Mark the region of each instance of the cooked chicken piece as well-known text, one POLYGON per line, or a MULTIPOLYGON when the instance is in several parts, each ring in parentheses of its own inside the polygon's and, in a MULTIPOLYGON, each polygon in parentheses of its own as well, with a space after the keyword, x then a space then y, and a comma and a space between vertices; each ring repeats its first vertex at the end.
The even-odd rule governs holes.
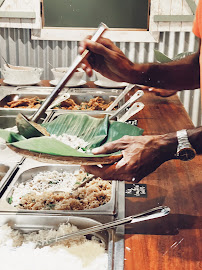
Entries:
POLYGON ((70 99, 66 99, 66 100, 61 102, 61 107, 71 107, 69 106, 73 107, 77 105, 74 100, 69 98, 70 99))
POLYGON ((41 104, 42 100, 41 101, 38 97, 34 97, 32 98, 24 98, 14 101, 8 102, 7 105, 3 106, 6 108, 17 108, 15 107, 20 108, 39 108, 41 104))
MULTIPOLYGON (((105 110, 110 106, 112 102, 111 102, 107 104, 103 99, 103 98, 98 96, 89 100, 89 102, 83 102, 80 104, 76 104, 76 102, 72 99, 71 98, 64 100, 66 101, 61 102, 61 104, 53 108, 56 109, 75 110, 97 110, 101 111, 105 110)), ((41 100, 36 96, 37 97, 29 98, 23 98, 16 101, 12 101, 7 103, 4 107, 5 108, 33 108, 37 109, 41 106, 42 100, 41 100)))

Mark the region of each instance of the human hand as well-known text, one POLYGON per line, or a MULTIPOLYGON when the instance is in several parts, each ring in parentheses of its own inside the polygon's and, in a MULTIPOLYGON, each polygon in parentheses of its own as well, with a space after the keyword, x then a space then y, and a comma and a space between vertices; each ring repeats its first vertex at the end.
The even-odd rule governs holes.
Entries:
POLYGON ((178 90, 163 89, 157 88, 146 86, 140 86, 139 89, 146 90, 153 93, 157 96, 165 97, 169 97, 176 94, 178 90))
POLYGON ((106 180, 123 180, 127 181, 138 182, 143 178, 154 171, 163 163, 168 160, 173 158, 175 152, 176 154, 177 143, 176 134, 170 134, 151 136, 125 136, 120 139, 106 144, 100 147, 93 150, 93 154, 104 154, 116 152, 122 149, 122 154, 123 156, 121 160, 111 165, 102 165, 102 168, 95 166, 91 166, 87 165, 83 166, 86 171, 95 175, 96 176, 106 180))
POLYGON ((91 36, 88 37, 80 43, 79 52, 81 55, 86 48, 91 51, 90 55, 87 60, 83 63, 81 67, 85 70, 88 76, 92 76, 92 71, 93 69, 109 79, 120 82, 131 82, 130 79, 131 71, 134 65, 114 43, 110 40, 102 37, 96 42, 91 41, 91 36))

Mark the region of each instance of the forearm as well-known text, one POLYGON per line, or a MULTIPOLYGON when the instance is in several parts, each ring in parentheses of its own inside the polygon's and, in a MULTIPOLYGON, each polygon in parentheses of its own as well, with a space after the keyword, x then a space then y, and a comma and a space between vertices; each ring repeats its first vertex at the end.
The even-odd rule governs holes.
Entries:
POLYGON ((197 127, 199 128, 191 129, 187 130, 189 141, 194 149, 195 149, 197 154, 202 154, 202 127, 197 127))
POLYGON ((131 83, 135 83, 144 85, 152 87, 177 90, 195 89, 200 87, 200 78, 199 55, 199 51, 185 58, 180 60, 162 64, 158 63, 144 64, 134 64, 133 69, 130 74, 130 79, 131 83))

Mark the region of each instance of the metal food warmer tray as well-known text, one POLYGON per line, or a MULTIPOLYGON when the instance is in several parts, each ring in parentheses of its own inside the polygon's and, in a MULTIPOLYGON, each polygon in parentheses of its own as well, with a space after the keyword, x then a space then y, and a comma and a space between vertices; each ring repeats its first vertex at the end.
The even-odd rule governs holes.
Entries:
MULTIPOLYGON (((21 113, 26 111, 27 115, 28 116, 32 115, 37 109, 19 108, 5 108, 3 107, 7 105, 7 103, 12 101, 16 101, 23 98, 33 98, 37 96, 40 100, 46 99, 49 94, 50 93, 36 92, 38 91, 32 92, 18 92, 14 91, 14 93, 11 93, 7 95, 4 95, 0 101, 0 116, 3 112, 4 116, 6 114, 11 114, 9 115, 21 113)), ((87 88, 83 90, 79 89, 79 91, 73 90, 67 92, 70 94, 70 99, 73 99, 75 103, 80 104, 83 102, 88 102, 89 100, 99 96, 100 97, 107 103, 113 102, 119 96, 120 92, 116 91, 117 90, 105 91, 87 88)), ((103 114, 104 111, 96 110, 93 111, 89 110, 71 110, 59 109, 60 111, 69 112, 73 112, 86 113, 90 115, 98 114, 103 114)), ((122 98, 118 103, 118 107, 122 106, 125 102, 125 98, 122 98)), ((114 110, 106 112, 111 115, 116 110, 114 110)), ((50 112, 50 109, 46 110, 50 112)))
POLYGON ((81 210, 28 210, 18 209, 10 204, 9 203, 9 199, 12 195, 15 186, 20 183, 25 182, 33 178, 33 176, 43 171, 54 171, 54 170, 62 172, 62 171, 66 171, 71 173, 79 170, 81 166, 77 165, 67 165, 43 164, 39 162, 29 159, 25 159, 25 161, 19 166, 19 170, 11 181, 8 180, 10 183, 7 187, 0 200, 0 211, 13 211, 30 213, 30 212, 52 214, 60 214, 77 215, 81 216, 88 217, 94 216, 96 220, 103 222, 103 221, 107 222, 113 220, 116 215, 117 217, 119 206, 124 204, 122 197, 124 197, 125 188, 124 186, 124 182, 112 181, 111 198, 109 202, 104 205, 91 209, 81 210))
MULTIPOLYGON (((8 160, 4 160, 3 163, 0 159, 0 197, 3 194, 4 190, 6 187, 9 181, 17 169, 18 167, 18 162, 9 162, 8 160)), ((21 158, 19 158, 19 162, 21 162, 21 158)), ((5 159, 5 156, 4 157, 5 159)))
MULTIPOLYGON (((8 212, 0 212, 0 226, 7 224, 13 229, 17 229, 24 233, 30 233, 34 231, 42 230, 47 229, 57 229, 60 224, 69 223, 76 226, 80 229, 84 229, 95 225, 99 225, 99 223, 92 219, 88 218, 69 216, 58 215, 58 216, 53 215, 50 213, 45 215, 43 214, 34 214, 14 213, 8 212)), ((105 244, 105 249, 108 254, 108 265, 107 270, 124 270, 124 235, 116 232, 119 228, 118 227, 115 229, 111 229, 96 233, 95 236, 101 241, 105 244)))

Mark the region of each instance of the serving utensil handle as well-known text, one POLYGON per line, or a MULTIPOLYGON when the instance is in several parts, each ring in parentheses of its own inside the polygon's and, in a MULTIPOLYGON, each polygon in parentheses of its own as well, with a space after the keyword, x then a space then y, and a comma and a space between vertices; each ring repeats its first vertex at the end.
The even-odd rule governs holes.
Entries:
POLYGON ((165 216, 169 214, 170 212, 170 208, 166 206, 160 206, 156 207, 136 215, 134 215, 118 220, 113 221, 105 224, 102 224, 90 227, 86 229, 80 230, 76 232, 57 237, 58 238, 53 238, 43 242, 38 242, 38 247, 40 247, 52 244, 59 241, 64 240, 70 239, 83 235, 91 234, 100 231, 112 228, 129 223, 135 223, 143 221, 157 218, 165 216))
POLYGON ((133 84, 127 84, 127 85, 123 91, 121 93, 113 102, 106 110, 106 111, 110 111, 114 109, 115 106, 119 103, 121 99, 123 99, 128 92, 134 87, 136 86, 133 84))
POLYGON ((115 113, 109 117, 110 120, 114 119, 116 117, 128 107, 145 94, 144 93, 142 90, 138 90, 131 98, 118 109, 117 109, 115 113))
MULTIPOLYGON (((86 49, 82 54, 77 56, 68 70, 63 77, 59 82, 52 92, 43 103, 41 106, 32 117, 30 120, 34 121, 32 122, 37 122, 40 118, 41 116, 47 109, 60 92, 64 87, 67 82, 71 77, 78 67, 83 60, 88 57, 89 52, 90 54, 89 50, 86 49)), ((91 41, 92 40, 95 41, 99 40, 97 39, 109 28, 103 23, 101 23, 98 28, 97 30, 92 37, 91 41)))
POLYGON ((117 121, 122 122, 126 122, 128 119, 136 114, 144 108, 144 104, 141 102, 137 102, 133 104, 131 108, 130 106, 130 109, 117 121))

